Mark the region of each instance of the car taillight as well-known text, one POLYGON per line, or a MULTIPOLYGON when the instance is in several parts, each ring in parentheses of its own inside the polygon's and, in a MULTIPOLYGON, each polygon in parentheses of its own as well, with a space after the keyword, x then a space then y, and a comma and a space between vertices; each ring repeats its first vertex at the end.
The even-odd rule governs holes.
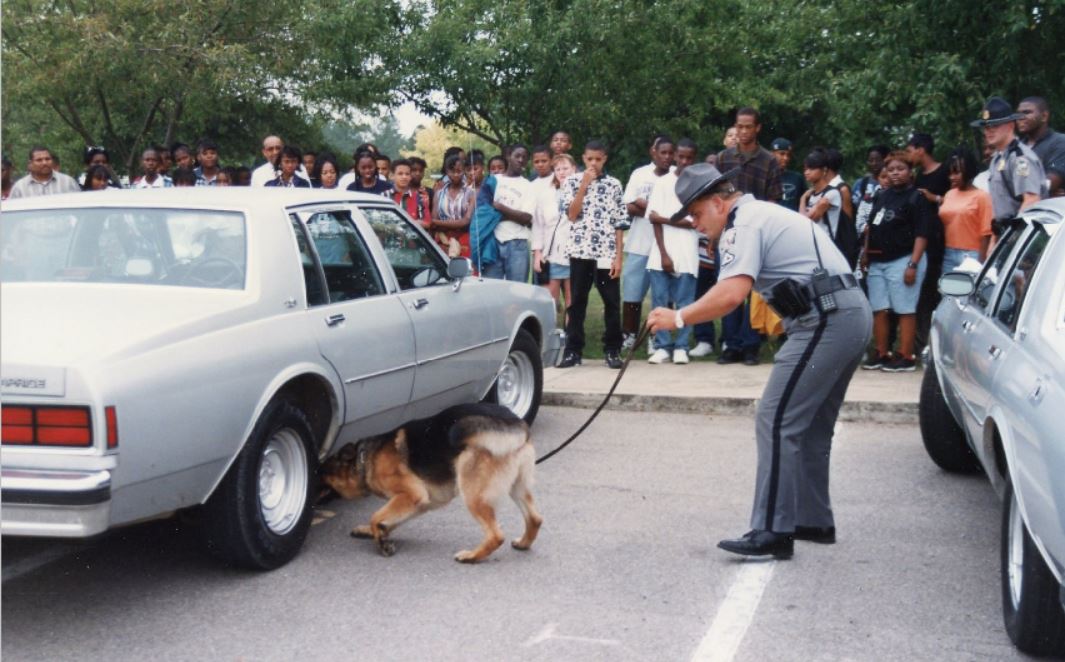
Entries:
POLYGON ((116 410, 114 406, 107 406, 105 409, 107 444, 108 449, 112 449, 117 448, 118 442, 118 430, 116 410))
POLYGON ((50 446, 87 447, 92 445, 92 430, 90 408, 84 407, 33 406, 5 406, 0 409, 2 444, 50 446))

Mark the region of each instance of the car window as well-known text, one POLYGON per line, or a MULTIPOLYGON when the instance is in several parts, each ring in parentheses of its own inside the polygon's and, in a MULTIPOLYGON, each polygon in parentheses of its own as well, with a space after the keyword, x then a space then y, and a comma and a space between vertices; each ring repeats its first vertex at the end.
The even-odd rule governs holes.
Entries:
POLYGON ((1023 233, 1024 226, 1014 226, 1008 231, 995 248, 986 265, 972 297, 976 304, 987 311, 996 287, 1000 279, 1000 275, 1006 267, 1006 262, 1023 233))
POLYGON ((385 208, 361 208, 382 246, 395 273, 401 289, 405 290, 434 285, 447 282, 447 264, 435 245, 413 225, 397 211, 385 208))
MULTIPOLYGON (((355 228, 347 210, 312 213, 306 220, 306 228, 316 251, 325 279, 329 302, 344 301, 382 294, 385 288, 367 247, 355 228)), ((309 288, 308 301, 311 293, 309 288)))
POLYGON ((1049 237, 1043 229, 1039 227, 1032 235, 1013 268, 999 298, 994 315, 996 319, 1012 331, 1016 329, 1016 321, 1028 291, 1032 278, 1049 242, 1049 237))
POLYGON ((294 213, 290 218, 301 259, 301 265, 304 276, 306 294, 308 305, 313 306, 320 305, 328 302, 324 280, 324 276, 320 271, 306 234, 306 229, 294 213))
POLYGON ((78 282, 161 285, 228 289, 244 288, 246 256, 245 222, 242 213, 175 209, 93 208, 5 212, 0 219, 0 278, 8 282, 78 282))

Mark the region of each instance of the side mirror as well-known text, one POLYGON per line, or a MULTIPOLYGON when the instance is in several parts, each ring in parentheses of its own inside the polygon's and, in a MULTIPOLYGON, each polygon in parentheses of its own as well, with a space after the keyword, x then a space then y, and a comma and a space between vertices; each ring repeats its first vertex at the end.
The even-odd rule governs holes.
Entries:
POLYGON ((450 260, 448 267, 448 278, 453 281, 461 279, 467 276, 471 271, 471 264, 468 258, 462 257, 457 257, 450 260))
POLYGON ((969 273, 957 271, 952 271, 942 276, 938 283, 938 287, 941 294, 949 296, 961 297, 971 295, 975 289, 975 280, 973 275, 969 273))

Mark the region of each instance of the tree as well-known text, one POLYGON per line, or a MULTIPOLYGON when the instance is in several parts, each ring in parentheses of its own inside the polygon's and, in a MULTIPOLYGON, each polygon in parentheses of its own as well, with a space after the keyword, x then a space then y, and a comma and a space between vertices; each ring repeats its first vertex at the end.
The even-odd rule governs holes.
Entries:
POLYGON ((454 146, 462 148, 467 154, 474 149, 480 149, 489 158, 495 153, 496 147, 482 138, 461 130, 454 127, 448 128, 435 121, 426 126, 421 126, 414 132, 414 148, 403 152, 403 157, 418 156, 426 160, 429 173, 436 173, 441 171, 443 164, 443 154, 450 147, 454 146))

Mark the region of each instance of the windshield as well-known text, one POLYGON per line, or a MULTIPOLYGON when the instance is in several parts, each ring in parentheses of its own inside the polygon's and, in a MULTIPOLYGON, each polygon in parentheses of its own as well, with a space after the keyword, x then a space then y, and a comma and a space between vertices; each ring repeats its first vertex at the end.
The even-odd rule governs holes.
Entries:
POLYGON ((0 218, 0 280, 7 282, 58 282, 127 283, 226 289, 244 289, 246 250, 244 217, 241 213, 174 209, 99 209, 59 209, 6 212, 0 218))

